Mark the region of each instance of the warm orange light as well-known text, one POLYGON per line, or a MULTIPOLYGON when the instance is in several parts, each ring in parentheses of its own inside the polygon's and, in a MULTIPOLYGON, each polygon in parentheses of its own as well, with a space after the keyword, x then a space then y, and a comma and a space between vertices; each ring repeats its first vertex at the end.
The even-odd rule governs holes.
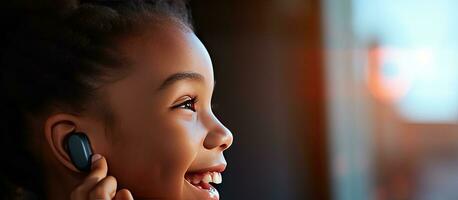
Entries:
POLYGON ((371 94, 376 98, 383 102, 388 103, 392 103, 396 102, 407 94, 411 84, 409 79, 405 77, 402 73, 397 73, 388 75, 383 72, 383 67, 386 67, 386 65, 392 65, 391 67, 398 70, 402 66, 397 65, 396 61, 398 56, 402 56, 401 50, 392 48, 386 48, 375 46, 368 50, 367 81, 368 87, 371 94))

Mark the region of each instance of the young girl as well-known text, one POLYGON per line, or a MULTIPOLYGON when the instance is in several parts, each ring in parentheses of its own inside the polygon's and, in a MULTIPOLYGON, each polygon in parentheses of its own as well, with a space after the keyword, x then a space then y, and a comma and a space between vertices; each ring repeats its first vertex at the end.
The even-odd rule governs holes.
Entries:
POLYGON ((184 4, 177 1, 104 1, 65 3, 64 7, 55 5, 55 12, 35 6, 23 5, 22 11, 10 9, 3 26, 8 29, 2 45, 1 72, 2 101, 0 105, 3 118, 1 123, 2 145, 2 192, 6 199, 32 198, 57 200, 134 199, 175 199, 194 200, 219 199, 219 194, 211 184, 221 183, 221 174, 227 165, 222 152, 230 147, 233 139, 231 132, 216 118, 211 109, 211 101, 214 84, 212 64, 207 50, 193 32, 184 4), (66 146, 66 137, 77 132, 85 134, 90 142, 92 165, 89 172, 80 171, 73 163, 66 146))

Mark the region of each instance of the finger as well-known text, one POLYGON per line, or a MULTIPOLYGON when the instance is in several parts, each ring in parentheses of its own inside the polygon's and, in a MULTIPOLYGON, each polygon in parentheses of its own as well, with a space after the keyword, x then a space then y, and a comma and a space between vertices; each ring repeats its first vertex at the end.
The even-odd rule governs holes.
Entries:
POLYGON ((114 198, 116 193, 117 186, 117 182, 115 178, 112 176, 107 176, 98 183, 97 184, 89 193, 89 199, 92 200, 110 200, 114 198))
POLYGON ((134 199, 130 191, 126 189, 121 189, 123 190, 119 190, 116 194, 115 198, 113 199, 118 200, 134 200, 134 199))
POLYGON ((80 185, 73 191, 72 190, 71 199, 74 200, 87 200, 88 194, 91 189, 96 186, 99 181, 106 177, 108 169, 106 159, 102 156, 98 154, 94 154, 92 157, 92 164, 90 173, 88 175, 80 185))

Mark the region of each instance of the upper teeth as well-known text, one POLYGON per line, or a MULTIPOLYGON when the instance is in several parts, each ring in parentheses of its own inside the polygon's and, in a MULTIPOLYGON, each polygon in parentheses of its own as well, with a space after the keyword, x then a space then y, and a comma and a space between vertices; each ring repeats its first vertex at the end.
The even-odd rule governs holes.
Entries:
POLYGON ((195 184, 199 184, 200 182, 207 183, 213 183, 218 184, 222 183, 222 177, 221 173, 217 172, 206 172, 208 173, 198 175, 194 175, 186 178, 190 183, 195 184))

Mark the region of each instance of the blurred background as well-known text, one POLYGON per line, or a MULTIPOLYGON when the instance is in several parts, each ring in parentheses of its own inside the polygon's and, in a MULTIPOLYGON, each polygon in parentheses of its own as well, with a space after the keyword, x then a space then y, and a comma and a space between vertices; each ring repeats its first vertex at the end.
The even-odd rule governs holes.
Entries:
POLYGON ((235 139, 233 147, 225 154, 229 164, 224 177, 224 183, 219 189, 223 199, 236 200, 260 199, 265 200, 313 199, 320 200, 458 200, 458 73, 458 1, 454 0, 234 0, 228 1, 195 0, 190 3, 197 33, 209 50, 213 60, 217 85, 214 97, 217 114, 233 133, 235 139))

